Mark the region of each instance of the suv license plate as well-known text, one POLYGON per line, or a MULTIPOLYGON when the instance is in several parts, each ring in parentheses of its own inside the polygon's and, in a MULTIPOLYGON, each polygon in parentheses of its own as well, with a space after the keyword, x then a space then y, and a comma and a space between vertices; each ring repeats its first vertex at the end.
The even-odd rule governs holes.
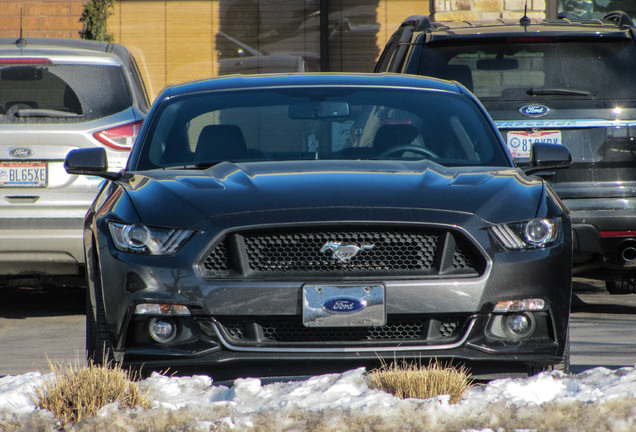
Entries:
POLYGON ((47 186, 47 163, 43 162, 30 162, 0 162, 0 187, 25 187, 34 188, 47 186))
POLYGON ((544 130, 540 131, 509 131, 507 134, 507 146, 513 158, 529 158, 530 154, 530 150, 533 144, 538 142, 543 143, 549 143, 563 145, 562 140, 561 131, 557 130, 544 130))
POLYGON ((344 285, 340 286, 326 285, 304 285, 303 290, 303 324, 307 327, 364 327, 381 326, 386 323, 385 300, 385 287, 381 285, 344 285))

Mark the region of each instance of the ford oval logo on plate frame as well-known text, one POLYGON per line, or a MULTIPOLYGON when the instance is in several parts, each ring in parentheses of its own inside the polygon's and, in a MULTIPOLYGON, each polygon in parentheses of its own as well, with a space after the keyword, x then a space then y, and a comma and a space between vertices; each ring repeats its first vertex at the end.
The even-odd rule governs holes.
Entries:
POLYGON ((302 318, 304 327, 366 327, 381 326, 386 324, 386 313, 384 297, 385 288, 383 284, 341 285, 307 284, 302 287, 302 318))
POLYGON ((546 115, 550 112, 550 108, 546 106, 534 104, 535 105, 526 105, 519 108, 519 112, 524 115, 530 117, 541 117, 546 115))
POLYGON ((338 314, 346 314, 358 312, 366 308, 366 301, 351 297, 336 297, 325 300, 321 305, 322 309, 328 312, 338 314))
POLYGON ((31 157, 35 153, 33 149, 21 147, 15 147, 17 148, 12 148, 9 150, 9 154, 11 157, 20 158, 26 158, 31 157))

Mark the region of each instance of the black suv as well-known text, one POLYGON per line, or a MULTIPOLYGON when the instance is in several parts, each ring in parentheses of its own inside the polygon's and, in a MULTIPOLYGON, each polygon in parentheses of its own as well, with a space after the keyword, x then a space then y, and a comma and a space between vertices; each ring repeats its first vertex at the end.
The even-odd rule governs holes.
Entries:
POLYGON ((413 16, 406 19, 390 39, 376 66, 375 72, 396 72, 430 76, 459 81, 480 99, 495 121, 517 165, 527 164, 533 142, 549 142, 567 146, 575 159, 570 169, 537 173, 552 183, 556 192, 571 211, 574 237, 574 275, 606 281, 607 289, 613 293, 636 293, 636 29, 626 13, 612 12, 602 20, 557 19, 536 21, 525 17, 518 21, 432 22, 427 16, 413 16))

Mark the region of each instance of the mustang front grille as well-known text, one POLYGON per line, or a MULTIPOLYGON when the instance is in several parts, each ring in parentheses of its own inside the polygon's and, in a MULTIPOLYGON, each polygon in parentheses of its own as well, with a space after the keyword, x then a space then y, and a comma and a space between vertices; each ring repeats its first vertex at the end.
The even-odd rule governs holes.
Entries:
POLYGON ((257 318, 220 318, 216 320, 217 327, 220 331, 223 338, 232 344, 246 346, 252 345, 265 346, 275 346, 279 344, 292 344, 296 345, 311 344, 317 346, 336 343, 358 344, 363 345, 374 343, 439 344, 451 343, 459 339, 462 335, 462 329, 467 321, 468 316, 439 318, 415 318, 395 316, 388 317, 386 325, 375 327, 304 327, 300 318, 293 317, 287 318, 271 318, 267 317, 257 318))
POLYGON ((379 227, 381 228, 328 230, 320 229, 282 229, 239 232, 229 235, 210 250, 200 267, 203 277, 295 277, 400 276, 451 275, 477 276, 485 269, 485 260, 472 244, 459 233, 441 229, 430 229, 379 227))

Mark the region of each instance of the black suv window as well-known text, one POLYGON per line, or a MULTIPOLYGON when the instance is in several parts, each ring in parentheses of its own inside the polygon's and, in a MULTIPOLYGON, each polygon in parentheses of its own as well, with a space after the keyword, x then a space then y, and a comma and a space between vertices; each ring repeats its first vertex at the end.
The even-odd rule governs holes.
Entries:
POLYGON ((118 66, 92 65, 13 64, 0 67, 0 123, 61 123, 93 120, 120 112, 131 106, 132 102, 122 68, 118 66))
POLYGON ((509 38, 490 43, 452 45, 444 44, 429 44, 422 58, 422 67, 431 75, 460 81, 482 100, 501 100, 528 101, 538 96, 601 98, 615 100, 636 98, 636 81, 632 77, 636 67, 636 46, 632 41, 622 40, 588 41, 579 39, 575 41, 564 41, 553 38, 536 38, 524 40, 509 38))

